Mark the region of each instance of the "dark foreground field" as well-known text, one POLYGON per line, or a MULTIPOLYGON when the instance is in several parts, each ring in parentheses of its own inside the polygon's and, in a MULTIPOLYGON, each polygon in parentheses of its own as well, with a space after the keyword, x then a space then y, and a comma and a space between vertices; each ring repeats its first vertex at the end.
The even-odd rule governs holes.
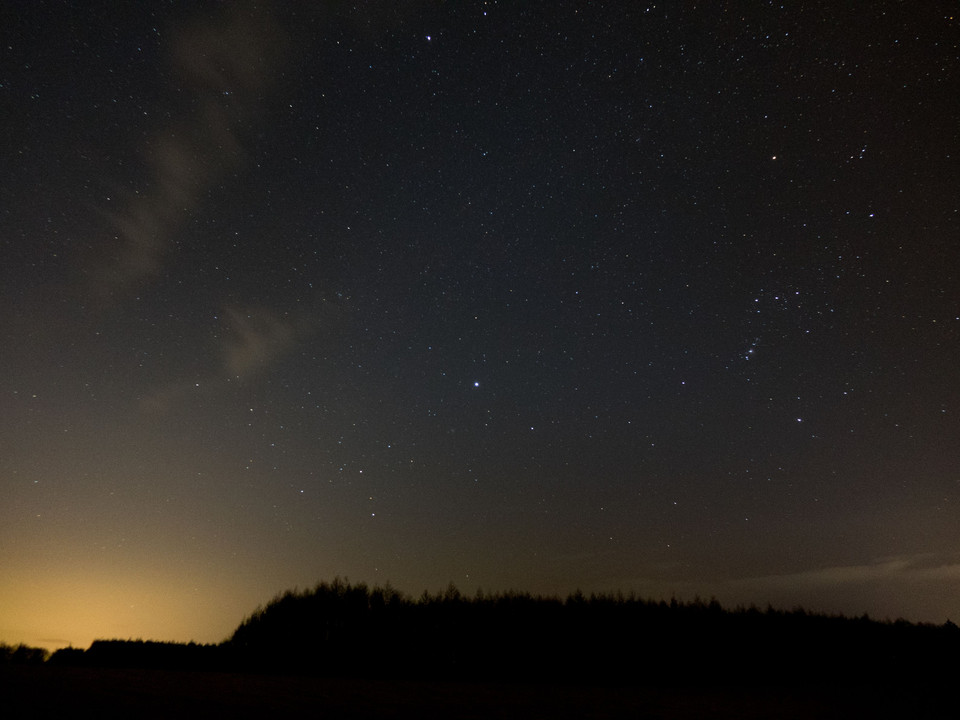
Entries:
POLYGON ((0 712, 7 718, 84 717, 113 718, 267 718, 290 717, 331 718, 621 718, 677 719, 712 718, 941 718, 955 717, 955 707, 948 713, 944 697, 935 698, 929 689, 855 687, 851 688, 739 687, 618 687, 488 684, 309 678, 207 672, 32 666, 0 667, 0 712))

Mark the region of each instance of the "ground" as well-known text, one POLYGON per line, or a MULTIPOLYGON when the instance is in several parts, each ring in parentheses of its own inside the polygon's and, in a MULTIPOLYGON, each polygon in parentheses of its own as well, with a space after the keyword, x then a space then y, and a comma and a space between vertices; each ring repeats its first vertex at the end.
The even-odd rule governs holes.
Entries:
POLYGON ((288 677, 217 673, 139 670, 113 670, 40 666, 0 668, 0 692, 5 717, 22 718, 62 717, 80 713, 101 717, 176 718, 207 717, 253 718, 272 717, 358 718, 594 718, 642 718, 652 720, 707 718, 869 718, 884 717, 942 718, 951 717, 928 692, 889 688, 811 688, 730 686, 690 688, 666 687, 597 687, 453 683, 288 677))

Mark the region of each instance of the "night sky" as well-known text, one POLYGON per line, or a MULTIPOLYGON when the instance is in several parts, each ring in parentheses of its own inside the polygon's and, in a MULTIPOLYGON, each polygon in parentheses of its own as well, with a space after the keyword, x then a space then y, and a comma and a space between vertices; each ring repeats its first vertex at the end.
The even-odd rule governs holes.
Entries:
POLYGON ((338 576, 418 594, 445 588, 558 594, 623 590, 654 598, 704 599, 939 623, 960 617, 960 13, 955 2, 409 2, 145 3, 5 2, 0 29, 0 640, 53 647, 115 637, 217 643, 276 593, 338 576))

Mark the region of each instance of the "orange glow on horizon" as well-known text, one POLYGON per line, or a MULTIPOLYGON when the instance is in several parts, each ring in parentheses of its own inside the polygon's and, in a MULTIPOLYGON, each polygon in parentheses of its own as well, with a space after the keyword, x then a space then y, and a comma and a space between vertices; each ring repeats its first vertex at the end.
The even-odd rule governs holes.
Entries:
POLYGON ((95 639, 137 639, 180 642, 217 643, 225 639, 256 604, 240 598, 219 609, 218 604, 225 597, 238 598, 238 594, 222 588, 187 586, 181 581, 148 575, 110 575, 105 573, 83 577, 77 572, 27 579, 14 571, 0 590, 0 607, 4 608, 0 622, 0 640, 9 644, 24 644, 53 650, 69 646, 86 649, 95 639))

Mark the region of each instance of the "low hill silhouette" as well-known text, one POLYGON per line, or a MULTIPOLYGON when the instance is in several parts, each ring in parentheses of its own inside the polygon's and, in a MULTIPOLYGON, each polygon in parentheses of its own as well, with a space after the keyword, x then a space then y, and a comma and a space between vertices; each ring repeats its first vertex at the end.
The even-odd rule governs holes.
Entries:
POLYGON ((68 649, 53 654, 50 663, 69 665, 222 670, 369 678, 531 682, 578 682, 610 684, 663 684, 760 683, 777 685, 905 682, 939 685, 955 678, 960 662, 960 630, 951 622, 939 625, 887 622, 767 608, 723 609, 717 601, 648 601, 635 596, 575 594, 563 599, 512 592, 464 596, 452 585, 442 592, 413 599, 389 587, 373 587, 337 579, 304 591, 287 591, 247 617, 220 646, 98 639, 87 651, 68 649))

